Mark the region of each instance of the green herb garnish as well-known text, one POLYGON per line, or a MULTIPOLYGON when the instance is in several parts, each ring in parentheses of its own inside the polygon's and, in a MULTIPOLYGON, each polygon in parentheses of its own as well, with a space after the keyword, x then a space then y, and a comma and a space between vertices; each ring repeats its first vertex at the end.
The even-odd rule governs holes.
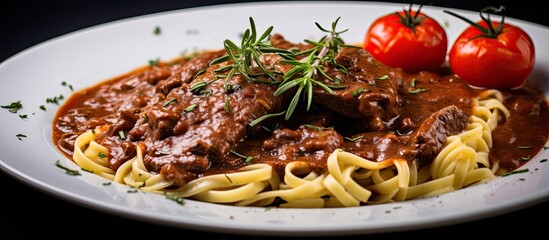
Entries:
POLYGON ((283 115, 286 111, 282 111, 284 112, 277 113, 273 113, 264 115, 254 120, 248 124, 251 128, 252 127, 265 120, 269 118, 275 117, 283 115))
POLYGON ((237 72, 241 74, 249 81, 253 81, 252 65, 259 67, 263 74, 274 80, 275 79, 272 73, 261 61, 261 56, 266 53, 282 53, 291 54, 291 51, 276 48, 275 49, 267 39, 274 28, 271 25, 262 35, 258 36, 253 18, 249 17, 250 25, 250 29, 248 29, 243 33, 240 46, 237 46, 235 43, 228 39, 224 40, 224 48, 227 54, 228 55, 223 56, 212 61, 210 65, 213 65, 231 60, 234 62, 228 66, 231 68, 229 75, 233 74, 237 72))
POLYGON ((231 113, 230 104, 230 100, 229 98, 225 98, 225 109, 226 113, 230 114, 231 113))
POLYGON ((66 84, 68 83, 64 81, 60 84, 63 86, 68 87, 72 92, 74 90, 72 85, 68 84, 66 84))
POLYGON ((349 140, 347 141, 355 142, 365 137, 362 135, 360 135, 358 136, 350 138, 352 137, 344 137, 344 139, 349 140))
POLYGON ((160 63, 160 59, 158 58, 154 59, 150 59, 149 62, 149 66, 154 67, 152 66, 156 66, 160 63))
POLYGON ((385 74, 385 75, 382 76, 374 79, 378 80, 384 80, 389 78, 389 76, 385 74))
POLYGON ((361 87, 356 90, 352 92, 352 96, 355 96, 353 97, 359 96, 363 91, 364 93, 365 89, 361 87))
POLYGON ((512 174, 525 173, 529 171, 528 169, 522 169, 518 170, 507 172, 501 175, 502 177, 512 175, 512 174))
POLYGON ((177 196, 171 194, 167 194, 165 195, 166 199, 167 199, 177 202, 179 204, 184 204, 185 198, 177 196))
POLYGON ((294 67, 283 75, 283 80, 274 94, 276 97, 290 90, 297 87, 297 90, 288 107, 286 112, 285 119, 288 120, 293 113, 301 97, 302 93, 306 94, 307 108, 309 111, 312 101, 313 93, 313 86, 318 86, 330 94, 333 94, 333 90, 328 86, 321 82, 315 79, 319 75, 331 81, 335 82, 335 80, 324 72, 324 67, 328 65, 334 65, 341 72, 346 73, 347 69, 334 60, 341 47, 355 47, 346 45, 339 35, 349 30, 336 31, 337 24, 340 18, 338 18, 331 24, 331 30, 327 30, 319 24, 315 22, 316 26, 323 32, 329 33, 317 42, 309 40, 304 41, 310 44, 314 47, 302 53, 297 53, 289 55, 280 54, 286 59, 279 61, 294 67), (296 58, 301 55, 308 55, 299 60, 296 58))
POLYGON ((155 26, 154 31, 153 29, 153 34, 156 35, 161 35, 162 31, 160 27, 161 26, 155 26))
POLYGON ((201 69, 193 76, 193 80, 197 78, 197 77, 207 71, 205 69, 201 69))
POLYGON ((244 158, 246 163, 250 163, 253 159, 254 158, 250 156, 246 156, 237 152, 233 150, 230 150, 231 153, 239 157, 244 158))
POLYGON ((46 99, 46 103, 59 104, 59 100, 60 101, 64 99, 64 97, 61 93, 59 96, 56 96, 49 98, 46 99))
POLYGON ((22 139, 27 137, 27 135, 23 134, 17 134, 16 136, 21 142, 22 140, 22 139))
POLYGON ((189 112, 192 111, 198 107, 198 104, 193 104, 184 109, 185 112, 189 112))
POLYGON ((76 176, 81 175, 79 171, 71 169, 68 168, 62 165, 58 159, 55 163, 55 164, 57 167, 62 169, 65 170, 66 174, 73 176, 76 176))
POLYGON ((8 109, 9 112, 13 113, 17 113, 17 111, 24 107, 23 106, 20 100, 19 101, 10 103, 9 105, 0 106, 1 108, 8 109))
POLYGON ((123 141, 126 137, 124 131, 120 130, 119 132, 119 136, 123 141))
POLYGON ((409 89, 408 92, 410 94, 416 94, 427 91, 427 89, 418 88, 416 89, 409 89))
POLYGON ((176 99, 171 99, 167 100, 163 103, 162 107, 166 107, 172 104, 178 100, 176 99))
POLYGON ((411 87, 410 88, 409 87, 407 92, 410 94, 416 94, 427 91, 427 89, 420 88, 416 88, 416 81, 417 81, 416 79, 412 79, 411 83, 410 84, 411 87))

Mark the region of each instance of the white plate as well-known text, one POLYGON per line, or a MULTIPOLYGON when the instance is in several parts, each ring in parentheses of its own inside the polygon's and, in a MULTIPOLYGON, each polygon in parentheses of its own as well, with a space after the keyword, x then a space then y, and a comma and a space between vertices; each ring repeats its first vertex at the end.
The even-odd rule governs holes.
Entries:
MULTIPOLYGON (((156 194, 140 192, 128 193, 128 187, 119 184, 103 185, 107 180, 84 171, 82 176, 69 176, 53 164, 59 159, 65 165, 76 169, 77 167, 56 150, 51 140, 51 123, 58 106, 46 103, 44 99, 60 95, 68 96, 72 92, 60 83, 65 81, 76 89, 83 88, 147 64, 150 59, 173 59, 184 51, 200 49, 219 49, 226 38, 238 40, 240 33, 249 26, 248 17, 254 17, 259 32, 272 25, 275 32, 281 33, 292 41, 298 42, 304 39, 316 39, 321 36, 314 23, 327 26, 338 17, 342 17, 338 26, 350 29, 342 37, 349 43, 360 43, 369 24, 379 15, 402 9, 402 4, 335 2, 287 2, 277 3, 241 4, 196 8, 144 16, 110 23, 86 29, 53 39, 26 50, 0 64, 0 104, 5 105, 20 99, 25 107, 18 112, 30 116, 26 121, 4 109, 0 109, 0 167, 9 174, 61 198, 98 210, 139 220, 179 227, 210 231, 249 234, 304 236, 323 235, 341 235, 409 230, 460 223, 505 213, 545 201, 549 195, 549 163, 540 160, 549 157, 549 151, 542 152, 523 167, 532 171, 493 180, 489 183, 430 198, 388 204, 341 209, 271 209, 267 211, 263 208, 226 206, 187 200, 183 206, 156 194), (162 34, 158 36, 152 33, 156 26, 161 26, 162 34), (20 140, 15 136, 20 133, 28 136, 20 140), (40 110, 39 105, 46 105, 47 111, 40 110)), ((531 80, 542 84, 547 96, 549 56, 543 53, 549 52, 549 28, 507 17, 508 22, 522 27, 533 38, 537 53, 536 65, 531 80)), ((450 44, 467 25, 462 21, 442 12, 441 8, 425 6, 423 11, 440 21, 448 23, 447 32, 450 44)), ((471 19, 478 19, 478 13, 454 10, 471 19)))

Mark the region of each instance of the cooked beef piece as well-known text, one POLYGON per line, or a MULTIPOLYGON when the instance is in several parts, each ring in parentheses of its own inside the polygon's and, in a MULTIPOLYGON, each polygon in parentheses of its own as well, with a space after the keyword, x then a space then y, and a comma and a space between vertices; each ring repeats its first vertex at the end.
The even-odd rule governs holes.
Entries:
POLYGON ((273 47, 281 49, 297 49, 301 51, 308 49, 309 49, 313 46, 307 44, 291 42, 285 39, 281 34, 275 33, 274 33, 269 39, 273 47))
POLYGON ((248 124, 252 121, 266 114, 281 111, 282 105, 282 96, 275 97, 276 84, 257 83, 247 80, 241 75, 235 75, 227 82, 222 78, 217 77, 220 73, 213 71, 219 69, 220 65, 214 65, 190 83, 183 83, 180 87, 172 89, 163 102, 144 109, 142 113, 143 118, 130 133, 132 136, 139 137, 139 133, 144 134, 140 138, 144 140, 148 149, 144 161, 150 171, 165 173, 167 180, 173 180, 178 184, 183 184, 199 172, 208 168, 212 162, 220 161, 234 146, 246 136, 248 124), (147 125, 146 129, 142 125, 147 125))
POLYGON ((209 66, 212 61, 224 55, 226 50, 220 50, 218 51, 214 51, 202 53, 192 58, 187 61, 168 78, 164 80, 157 85, 157 91, 166 95, 173 89, 180 86, 184 83, 188 83, 192 81, 194 77, 202 71, 205 71, 209 66))
MULTIPOLYGON (((337 63, 347 68, 348 74, 343 73, 332 66, 326 70, 327 74, 337 81, 342 86, 347 88, 334 90, 334 94, 331 94, 320 88, 315 88, 313 99, 314 103, 352 118, 360 118, 366 121, 367 126, 372 130, 379 130, 385 128, 384 122, 397 115, 398 95, 398 85, 393 71, 388 67, 380 63, 367 52, 360 48, 342 48, 336 58, 337 63)), ((335 83, 324 79, 324 83, 330 85, 336 85, 335 83)))
POLYGON ((410 161, 416 159, 422 164, 428 163, 433 160, 441 149, 448 136, 456 134, 464 130, 468 120, 468 116, 465 112, 453 105, 450 105, 435 112, 417 124, 418 126, 402 135, 397 131, 377 131, 362 133, 348 137, 348 139, 357 139, 356 143, 348 145, 349 151, 353 152, 367 159, 374 161, 383 161, 392 158, 402 158, 410 161))
POLYGON ((262 157, 260 161, 269 163, 274 166, 285 166, 289 161, 300 160, 309 162, 311 168, 320 169, 326 168, 326 160, 331 153, 338 148, 342 147, 344 141, 343 137, 332 128, 326 128, 315 125, 303 125, 294 130, 284 128, 275 130, 272 135, 263 142, 262 147, 269 157, 262 157))
POLYGON ((326 128, 315 125, 301 125, 297 130, 285 129, 277 129, 273 132, 272 136, 264 141, 262 147, 268 152, 270 156, 275 156, 281 160, 295 159, 306 155, 323 154, 322 152, 329 154, 342 145, 343 141, 343 137, 336 132, 333 128, 326 128))
POLYGON ((451 105, 444 108, 434 113, 421 124, 414 134, 413 141, 418 147, 417 159, 419 159, 421 164, 428 161, 432 161, 442 148, 443 144, 445 143, 448 136, 454 135, 462 131, 465 127, 468 121, 468 115, 455 106, 451 105))

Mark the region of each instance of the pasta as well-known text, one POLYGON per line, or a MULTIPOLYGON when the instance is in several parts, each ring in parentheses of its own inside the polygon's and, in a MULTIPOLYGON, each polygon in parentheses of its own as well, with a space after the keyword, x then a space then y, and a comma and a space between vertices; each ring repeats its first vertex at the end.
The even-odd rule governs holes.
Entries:
POLYGON ((282 177, 268 164, 250 164, 234 172, 205 176, 191 181, 179 188, 159 174, 151 174, 143 162, 143 149, 137 146, 137 155, 123 164, 115 171, 110 169, 106 160, 96 156, 100 153, 107 154, 107 149, 94 141, 94 137, 101 129, 90 130, 80 135, 76 140, 73 158, 78 165, 110 180, 142 190, 208 202, 239 205, 268 206, 282 199, 278 207, 297 208, 347 207, 401 201, 453 191, 495 178, 497 166, 491 166, 488 157, 492 142, 492 132, 498 124, 510 116, 509 110, 502 104, 502 94, 496 90, 487 90, 479 95, 479 99, 475 99, 472 113, 464 131, 456 135, 449 136, 440 152, 431 163, 420 167, 418 161, 409 161, 399 158, 391 158, 376 163, 340 149, 333 151, 327 159, 327 172, 316 172, 311 170, 307 162, 294 161, 286 165, 282 177))

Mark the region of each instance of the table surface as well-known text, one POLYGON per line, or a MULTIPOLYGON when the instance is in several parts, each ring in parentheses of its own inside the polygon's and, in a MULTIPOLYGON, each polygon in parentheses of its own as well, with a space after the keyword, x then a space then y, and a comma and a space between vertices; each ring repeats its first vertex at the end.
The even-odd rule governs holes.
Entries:
MULTIPOLYGON (((237 237, 241 239, 256 239, 258 236, 241 236, 174 228, 119 217, 70 203, 44 193, 15 179, 0 170, 0 209, 0 239, 8 239, 25 238, 36 233, 35 229, 48 224, 52 236, 77 238, 89 234, 84 226, 94 226, 107 234, 124 233, 128 238, 133 235, 143 237, 148 235, 153 236, 166 235, 183 237, 188 234, 207 238, 212 237, 237 237)), ((99 0, 61 1, 36 1, 10 1, 0 8, 0 62, 25 49, 46 40, 87 27, 120 19, 152 13, 192 7, 245 1, 227 1, 207 0, 198 2, 162 0, 153 1, 139 0, 127 0, 115 1, 99 0)), ((546 235, 546 229, 542 227, 542 221, 530 217, 549 212, 549 200, 539 204, 508 213, 480 220, 455 225, 418 230, 392 233, 348 236, 354 239, 364 238, 375 239, 394 239, 406 237, 421 238, 430 238, 442 236, 470 237, 472 232, 488 231, 491 237, 508 237, 513 234, 524 237, 546 235), (521 227, 528 227, 527 231, 521 229, 521 227)), ((459 1, 390 1, 393 2, 426 4, 477 11, 488 5, 505 5, 507 9, 507 16, 549 26, 549 18, 545 17, 543 8, 525 4, 520 1, 477 1, 470 3, 459 1)))

